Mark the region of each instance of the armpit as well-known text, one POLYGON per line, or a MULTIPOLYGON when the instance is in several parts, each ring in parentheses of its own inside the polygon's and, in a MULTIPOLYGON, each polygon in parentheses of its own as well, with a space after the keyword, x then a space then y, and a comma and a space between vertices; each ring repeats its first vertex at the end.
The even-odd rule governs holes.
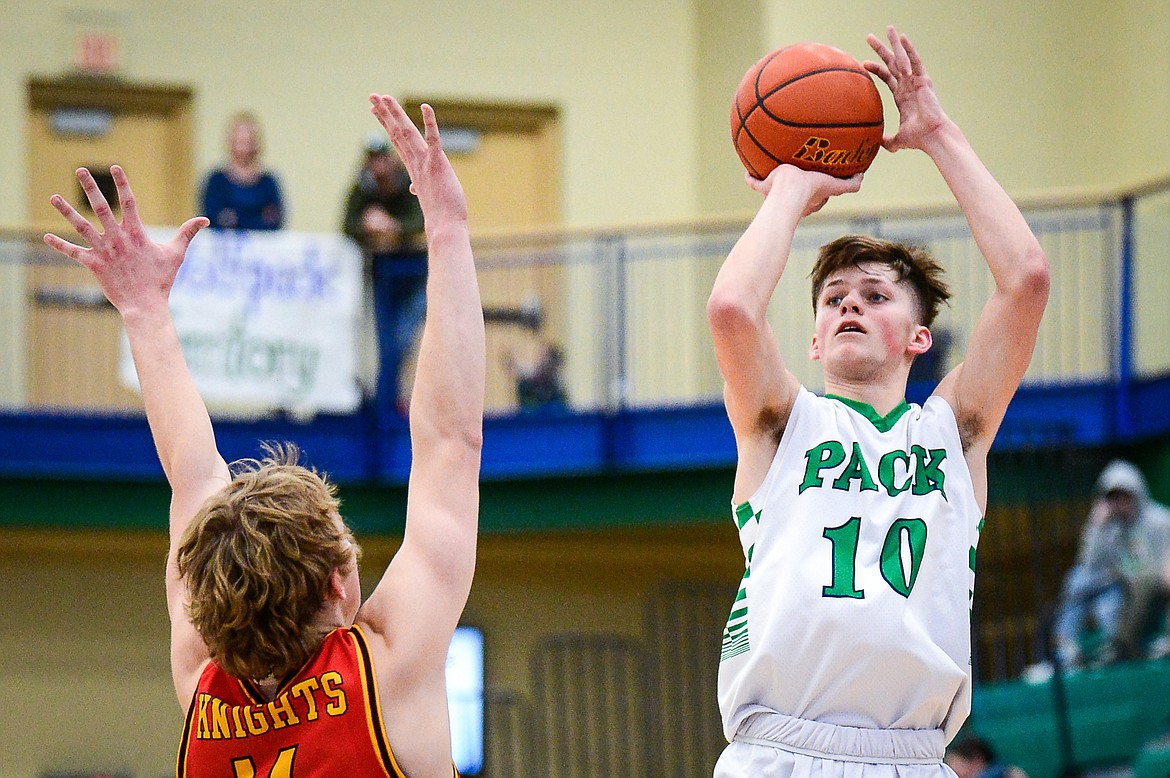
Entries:
POLYGON ((957 426, 963 452, 966 453, 969 449, 982 435, 985 429, 985 420, 980 414, 960 414, 956 420, 957 426))
POLYGON ((757 420, 758 428, 761 432, 772 436, 778 446, 783 434, 792 409, 782 413, 779 409, 772 407, 766 407, 761 410, 757 420))

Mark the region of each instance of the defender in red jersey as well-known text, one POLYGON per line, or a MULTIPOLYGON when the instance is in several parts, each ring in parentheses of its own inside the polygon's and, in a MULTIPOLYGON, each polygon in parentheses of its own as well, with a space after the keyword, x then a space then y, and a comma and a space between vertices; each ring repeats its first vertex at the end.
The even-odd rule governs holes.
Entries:
POLYGON ((466 602, 474 570, 485 371, 484 324, 468 232, 466 197, 442 149, 434 112, 423 105, 425 135, 419 132, 393 97, 371 95, 372 109, 402 159, 424 212, 428 246, 428 308, 411 402, 412 463, 404 540, 372 595, 361 603, 357 546, 340 515, 334 487, 314 470, 301 466, 295 445, 266 445, 267 457, 228 465, 217 450, 210 418, 187 367, 168 307, 169 293, 189 243, 209 221, 191 218, 167 244, 148 239, 125 172, 113 166, 121 210, 119 222, 87 169, 77 174, 101 229, 83 218, 58 194, 51 201, 90 247, 86 248, 46 234, 46 244, 90 269, 123 320, 141 385, 146 414, 172 494, 166 584, 170 618, 172 676, 186 719, 176 767, 179 778, 328 778, 336 777, 449 778, 454 773, 444 678, 447 648, 466 602))
POLYGON ((267 774, 273 776, 346 774, 358 778, 403 777, 389 746, 383 725, 375 676, 367 640, 360 627, 338 628, 328 635, 312 659, 300 671, 282 683, 270 700, 254 682, 232 678, 213 661, 205 667, 188 713, 178 759, 178 778, 220 774, 224 765, 230 765, 234 776, 258 776, 257 760, 273 763, 267 774), (308 769, 293 770, 294 765, 310 765, 308 769), (327 770, 314 770, 313 765, 327 766, 327 770))

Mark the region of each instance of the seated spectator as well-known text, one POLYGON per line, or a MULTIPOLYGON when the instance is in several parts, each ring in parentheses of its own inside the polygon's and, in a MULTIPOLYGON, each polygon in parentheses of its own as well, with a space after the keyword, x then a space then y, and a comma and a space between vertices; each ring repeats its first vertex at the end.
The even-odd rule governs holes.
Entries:
POLYGON ((1055 624, 1057 657, 1066 668, 1077 668, 1083 664, 1082 633, 1091 614, 1099 633, 1098 650, 1092 659, 1095 664, 1105 664, 1123 658, 1135 658, 1141 655, 1141 647, 1155 607, 1165 600, 1164 566, 1170 553, 1170 510, 1150 498, 1146 481, 1140 470, 1129 462, 1115 460, 1102 471, 1095 487, 1092 505, 1082 536, 1076 562, 1066 576, 1055 624))
MULTIPOLYGON (((1155 638, 1150 644, 1149 655, 1151 659, 1164 659, 1170 656, 1170 554, 1168 554, 1164 562, 1161 575, 1163 611, 1165 615, 1165 620, 1162 633, 1155 638)), ((1170 732, 1167 737, 1170 746, 1170 732)))
POLYGON ((260 162, 262 148, 259 124, 251 113, 239 113, 230 120, 227 140, 228 162, 226 166, 212 171, 205 181, 202 194, 202 212, 211 222, 212 228, 248 230, 277 230, 284 224, 284 208, 278 182, 273 174, 263 169, 260 162))
POLYGON ((509 351, 504 354, 504 368, 515 382, 517 402, 522 413, 567 409, 567 394, 562 384, 561 371, 564 360, 563 350, 558 345, 541 341, 534 359, 527 362, 519 362, 514 353, 509 351))
POLYGON ((954 772, 958 778, 1027 778, 1026 774, 1019 768, 998 762, 996 755, 990 745, 979 737, 969 736, 955 741, 947 748, 944 761, 954 772))

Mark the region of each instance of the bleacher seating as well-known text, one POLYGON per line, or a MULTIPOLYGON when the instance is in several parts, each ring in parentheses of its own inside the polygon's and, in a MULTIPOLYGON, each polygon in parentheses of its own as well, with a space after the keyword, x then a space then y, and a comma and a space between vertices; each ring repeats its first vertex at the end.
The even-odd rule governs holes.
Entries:
POLYGON ((1019 680, 976 686, 970 730, 994 745, 1003 760, 1019 766, 1032 778, 1056 778, 1066 766, 1083 770, 1132 765, 1144 775, 1165 778, 1170 774, 1170 748, 1146 746, 1170 730, 1170 662, 1130 662, 1053 677, 1036 684, 1019 680), (1067 765, 1062 743, 1067 738, 1067 765))

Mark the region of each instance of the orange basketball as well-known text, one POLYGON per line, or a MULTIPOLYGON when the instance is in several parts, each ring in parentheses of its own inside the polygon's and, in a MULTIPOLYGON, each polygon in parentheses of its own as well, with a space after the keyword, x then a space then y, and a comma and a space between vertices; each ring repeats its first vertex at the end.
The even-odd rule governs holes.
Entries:
POLYGON ((778 165, 784 163, 845 178, 866 170, 877 154, 883 134, 883 105, 873 78, 858 61, 845 52, 827 45, 807 43, 784 47, 765 56, 746 73, 737 90, 731 112, 731 137, 742 162, 751 175, 762 180, 778 165))

